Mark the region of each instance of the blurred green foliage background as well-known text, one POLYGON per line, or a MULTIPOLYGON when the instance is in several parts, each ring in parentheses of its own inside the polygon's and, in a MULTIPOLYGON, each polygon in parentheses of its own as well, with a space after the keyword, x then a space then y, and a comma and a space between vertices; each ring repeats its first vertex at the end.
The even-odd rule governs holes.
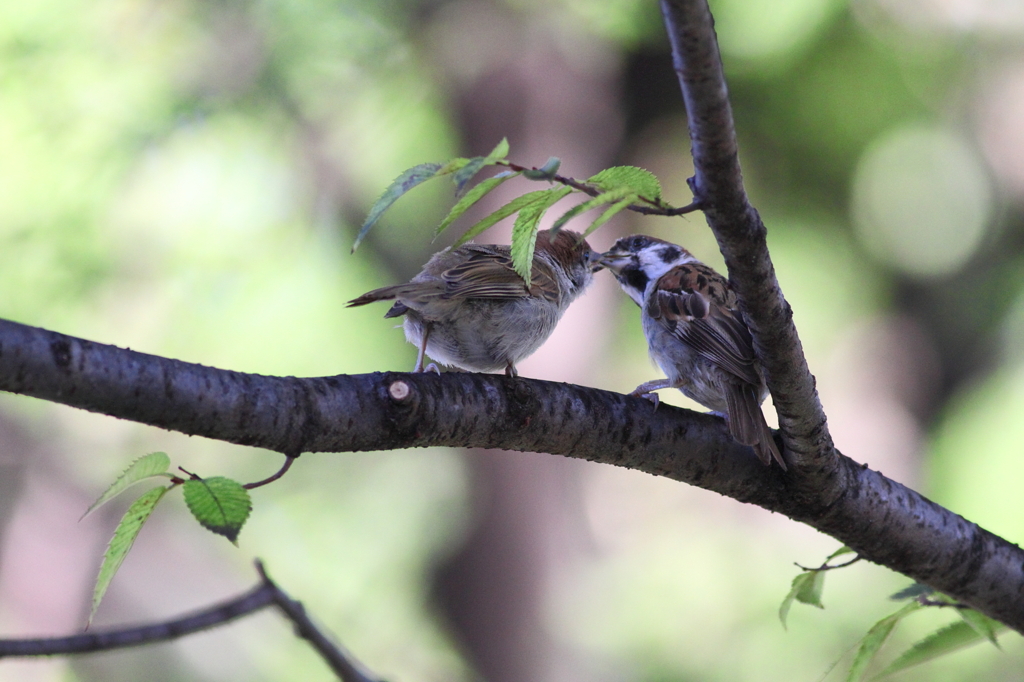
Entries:
MULTIPOLYGON (((565 173, 582 178, 616 162, 644 166, 659 174, 671 202, 686 204, 690 166, 684 114, 656 3, 636 0, 97 0, 0 3, 0 317, 134 349, 241 371, 304 376, 408 368, 415 354, 379 308, 343 309, 345 300, 408 276, 445 243, 429 236, 452 201, 449 187, 427 185, 400 201, 355 256, 348 249, 367 208, 396 174, 417 163, 486 152, 507 135, 515 162, 538 165, 558 155, 565 173)), ((881 568, 860 564, 827 577, 824 612, 796 607, 784 632, 775 614, 799 563, 818 564, 837 543, 793 522, 668 480, 548 456, 431 450, 388 453, 305 455, 284 479, 254 493, 255 511, 236 548, 196 527, 173 502, 159 508, 114 582, 95 627, 165 618, 240 592, 254 581, 253 557, 375 672, 391 680, 682 680, 817 680, 879 619, 898 607, 885 597, 909 582, 881 568)), ((736 114, 748 191, 766 221, 779 280, 791 304, 839 449, 1015 542, 1024 541, 1024 419, 1024 10, 1019 3, 969 0, 719 0, 713 3, 736 114)), ((159 448, 190 471, 256 481, 278 468, 279 455, 176 435, 19 397, 0 395, 0 635, 71 634, 83 625, 95 570, 122 506, 76 523, 85 508, 132 458, 159 448)), ((330 674, 275 615, 267 615, 173 644, 70 660, 0 661, 3 680, 327 680, 330 674)), ((623 391, 653 377, 633 307, 606 277, 575 308, 522 374, 623 391)), ((1007 634, 1002 652, 984 644, 902 675, 905 680, 1024 680, 1020 637, 1007 634)), ((593 236, 598 249, 629 232, 651 232, 684 244, 707 262, 722 267, 713 238, 699 216, 672 220, 622 216, 593 236)), ((892 654, 954 616, 925 612, 896 633, 892 654)))

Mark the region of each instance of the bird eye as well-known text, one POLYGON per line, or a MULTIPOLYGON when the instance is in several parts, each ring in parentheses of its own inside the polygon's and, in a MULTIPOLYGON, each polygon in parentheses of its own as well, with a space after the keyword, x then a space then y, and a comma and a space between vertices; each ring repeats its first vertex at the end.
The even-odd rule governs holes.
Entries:
POLYGON ((629 246, 631 250, 639 250, 646 246, 647 239, 641 235, 638 235, 631 238, 630 241, 629 246))

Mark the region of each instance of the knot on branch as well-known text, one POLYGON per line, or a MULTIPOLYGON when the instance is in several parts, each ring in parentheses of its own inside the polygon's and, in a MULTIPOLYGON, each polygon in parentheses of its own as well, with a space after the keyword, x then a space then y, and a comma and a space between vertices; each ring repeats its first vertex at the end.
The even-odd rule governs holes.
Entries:
POLYGON ((412 390, 408 383, 402 380, 397 380, 389 385, 388 392, 393 401, 401 404, 410 400, 412 394, 412 390))
POLYGON ((421 374, 384 373, 383 377, 382 386, 391 409, 387 410, 386 414, 396 433, 407 433, 410 429, 415 430, 420 417, 420 409, 425 398, 430 399, 421 388, 417 386, 417 382, 428 375, 421 374))
POLYGON ((71 363, 72 357, 72 351, 70 342, 65 339, 58 338, 50 342, 50 350, 55 364, 59 369, 67 371, 71 363))

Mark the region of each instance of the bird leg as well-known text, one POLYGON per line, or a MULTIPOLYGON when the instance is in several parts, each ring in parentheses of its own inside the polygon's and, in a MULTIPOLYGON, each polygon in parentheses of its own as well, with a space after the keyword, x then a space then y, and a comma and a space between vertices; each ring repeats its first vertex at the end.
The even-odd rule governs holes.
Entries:
POLYGON ((505 376, 514 378, 518 376, 518 372, 514 366, 513 362, 509 361, 505 369, 505 376))
POLYGON ((631 392, 629 395, 642 397, 652 402, 656 410, 660 402, 660 397, 655 391, 675 386, 668 378, 665 379, 655 380, 643 383, 631 392))
POLYGON ((431 364, 425 371, 424 366, 424 361, 427 344, 431 329, 430 323, 425 323, 423 332, 418 350, 418 357, 412 373, 422 373, 431 369, 440 374, 440 372, 436 365, 431 364))

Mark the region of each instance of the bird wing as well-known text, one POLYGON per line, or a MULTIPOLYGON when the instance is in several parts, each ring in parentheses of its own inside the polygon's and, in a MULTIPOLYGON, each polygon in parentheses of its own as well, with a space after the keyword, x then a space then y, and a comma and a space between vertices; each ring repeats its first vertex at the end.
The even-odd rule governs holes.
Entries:
POLYGON ((699 263, 688 263, 675 267, 659 279, 645 306, 647 314, 661 324, 683 342, 689 345, 704 357, 743 381, 756 386, 762 382, 755 368, 755 357, 750 332, 739 316, 736 297, 722 277, 712 269, 699 263))
POLYGON ((536 296, 555 302, 558 298, 558 285, 553 272, 547 264, 535 257, 532 269, 531 286, 527 288, 523 279, 515 270, 509 253, 480 245, 473 248, 472 253, 465 261, 443 272, 441 276, 445 284, 444 298, 512 299, 536 296))

